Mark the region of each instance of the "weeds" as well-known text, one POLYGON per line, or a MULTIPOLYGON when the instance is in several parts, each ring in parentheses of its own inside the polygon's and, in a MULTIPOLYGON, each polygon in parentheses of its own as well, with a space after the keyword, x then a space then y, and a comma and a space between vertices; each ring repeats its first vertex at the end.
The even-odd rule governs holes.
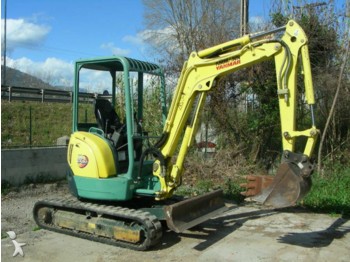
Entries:
MULTIPOLYGON (((233 159, 225 156, 233 155, 228 152, 218 152, 214 158, 210 159, 202 159, 190 155, 186 161, 186 171, 184 175, 184 184, 178 191, 183 195, 197 195, 205 193, 218 188, 223 189, 225 198, 233 200, 238 204, 244 202, 244 197, 239 193, 244 190, 239 185, 245 182, 245 176, 254 173, 260 173, 257 168, 252 168, 244 159, 240 158, 233 159)), ((315 173, 312 177, 313 184, 310 193, 298 204, 315 212, 321 212, 330 214, 336 216, 350 217, 350 167, 344 164, 335 164, 333 163, 326 166, 322 175, 315 173)))
POLYGON ((10 183, 6 180, 1 180, 1 195, 6 195, 10 192, 12 187, 10 183))
POLYGON ((340 167, 334 169, 325 176, 322 176, 317 173, 313 175, 313 185, 309 193, 301 203, 301 205, 311 209, 316 212, 323 212, 341 214, 344 216, 350 217, 350 167, 340 167))
POLYGON ((240 188, 240 184, 244 182, 244 179, 242 178, 240 179, 233 180, 231 179, 227 179, 223 186, 224 196, 228 199, 235 201, 238 204, 243 202, 245 197, 240 193, 243 191, 241 187, 240 188))
POLYGON ((37 231, 41 230, 41 227, 37 226, 33 227, 32 231, 34 232, 37 231))

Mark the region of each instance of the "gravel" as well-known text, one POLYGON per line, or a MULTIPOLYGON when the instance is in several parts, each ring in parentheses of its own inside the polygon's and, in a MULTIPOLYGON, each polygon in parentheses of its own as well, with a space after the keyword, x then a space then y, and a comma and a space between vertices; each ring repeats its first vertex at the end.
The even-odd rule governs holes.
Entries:
POLYGON ((67 184, 64 182, 51 184, 26 186, 2 196, 2 236, 5 237, 8 230, 16 231, 18 243, 27 243, 23 248, 25 256, 13 257, 14 247, 9 237, 2 239, 1 248, 1 261, 10 261, 21 260, 30 262, 47 261, 49 258, 51 262, 70 261, 147 261, 157 261, 166 258, 167 261, 339 261, 343 262, 349 261, 350 231, 350 220, 323 214, 316 214, 303 209, 269 210, 250 204, 243 206, 231 205, 229 211, 194 228, 179 234, 165 230, 161 243, 149 251, 139 252, 107 245, 44 230, 38 230, 32 218, 32 210, 34 203, 40 199, 61 197, 69 195, 67 184))
POLYGON ((35 203, 39 200, 47 198, 63 197, 69 194, 67 182, 61 182, 46 184, 32 184, 13 189, 9 192, 1 197, 1 232, 2 238, 7 236, 6 232, 13 231, 17 234, 20 234, 29 231, 35 231, 37 228, 32 216, 32 210, 35 203))

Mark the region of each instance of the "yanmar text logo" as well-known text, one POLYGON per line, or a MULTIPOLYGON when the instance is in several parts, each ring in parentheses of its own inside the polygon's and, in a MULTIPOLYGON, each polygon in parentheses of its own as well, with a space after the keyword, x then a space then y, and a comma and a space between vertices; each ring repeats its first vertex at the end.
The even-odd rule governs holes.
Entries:
POLYGON ((229 67, 235 66, 240 64, 240 58, 234 58, 236 59, 231 58, 229 59, 227 59, 216 63, 216 68, 217 70, 221 70, 229 67))

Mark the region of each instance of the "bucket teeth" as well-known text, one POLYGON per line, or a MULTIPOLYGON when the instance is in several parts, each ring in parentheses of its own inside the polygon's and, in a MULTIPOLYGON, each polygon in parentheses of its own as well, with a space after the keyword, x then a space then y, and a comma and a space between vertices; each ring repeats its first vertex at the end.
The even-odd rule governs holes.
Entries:
POLYGON ((246 177, 247 181, 247 183, 240 184, 241 187, 246 189, 246 191, 240 193, 243 195, 247 197, 250 197, 255 196, 259 194, 272 183, 273 179, 274 178, 270 176, 256 175, 250 175, 246 177))

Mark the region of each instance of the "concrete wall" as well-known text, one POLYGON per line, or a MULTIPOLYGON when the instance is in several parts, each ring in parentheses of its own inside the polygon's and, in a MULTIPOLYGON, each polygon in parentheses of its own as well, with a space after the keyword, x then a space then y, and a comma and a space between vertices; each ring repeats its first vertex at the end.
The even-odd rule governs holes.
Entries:
POLYGON ((65 178, 68 166, 66 158, 67 151, 67 147, 55 147, 51 148, 39 148, 17 149, 1 150, 1 177, 2 183, 7 182, 14 186, 21 185, 25 183, 42 182, 53 181, 65 178))

